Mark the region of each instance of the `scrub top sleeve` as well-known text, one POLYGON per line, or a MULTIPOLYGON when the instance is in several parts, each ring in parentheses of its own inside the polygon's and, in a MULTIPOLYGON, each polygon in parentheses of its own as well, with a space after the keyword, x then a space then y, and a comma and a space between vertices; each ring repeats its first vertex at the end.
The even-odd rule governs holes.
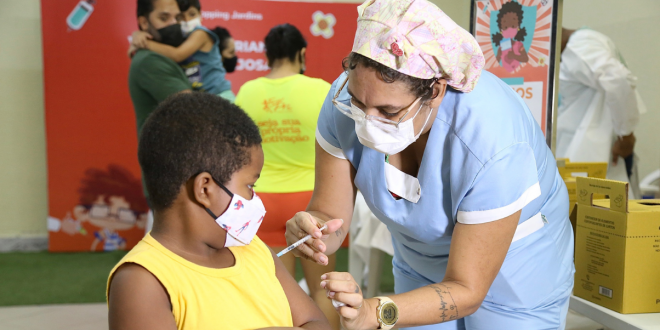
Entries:
POLYGON ((458 206, 457 221, 464 224, 479 224, 502 219, 522 209, 529 203, 541 195, 541 192, 535 158, 532 149, 526 142, 514 144, 501 151, 483 165, 473 181, 472 185, 458 206))
POLYGON ((315 136, 317 141, 322 148, 331 155, 337 158, 346 159, 339 142, 337 138, 337 129, 334 116, 339 112, 333 108, 335 108, 332 102, 337 86, 337 80, 332 85, 323 103, 318 119, 315 136))

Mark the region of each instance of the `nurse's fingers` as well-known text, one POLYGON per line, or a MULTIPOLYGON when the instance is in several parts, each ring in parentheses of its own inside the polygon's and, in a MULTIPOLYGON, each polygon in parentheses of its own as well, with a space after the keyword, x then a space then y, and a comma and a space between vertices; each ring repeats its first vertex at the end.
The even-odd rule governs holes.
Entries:
POLYGON ((361 308, 363 303, 363 299, 362 294, 351 293, 335 292, 328 292, 327 294, 328 298, 333 299, 337 301, 345 304, 356 309, 361 308))
POLYGON ((359 316, 360 312, 359 310, 351 307, 345 306, 341 307, 340 306, 337 310, 340 316, 346 319, 351 320, 356 318, 359 316))
POLYGON ((322 232, 324 236, 327 235, 334 233, 344 224, 343 219, 334 219, 324 223, 324 225, 328 227, 324 230, 322 232))
POLYGON ((361 289, 360 289, 358 284, 354 281, 329 280, 323 280, 320 284, 322 288, 329 292, 334 292, 339 293, 339 292, 359 294, 361 293, 361 289))
POLYGON ((353 277, 350 273, 346 272, 330 272, 326 273, 321 276, 321 280, 333 280, 350 281, 354 281, 353 277))
POLYGON ((313 238, 322 238, 323 234, 319 228, 323 226, 318 222, 316 218, 310 214, 306 212, 298 212, 294 217, 296 224, 300 231, 304 232, 304 234, 300 234, 301 238, 308 234, 312 235, 313 238))

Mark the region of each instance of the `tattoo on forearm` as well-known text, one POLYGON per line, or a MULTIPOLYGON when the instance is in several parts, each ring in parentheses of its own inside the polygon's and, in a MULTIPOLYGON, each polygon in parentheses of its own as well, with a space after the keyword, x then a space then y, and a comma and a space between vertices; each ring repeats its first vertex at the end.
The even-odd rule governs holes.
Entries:
POLYGON ((335 233, 337 237, 341 237, 342 233, 342 229, 340 227, 335 233))
POLYGON ((455 302, 450 292, 450 288, 443 284, 433 284, 431 286, 438 295, 440 299, 440 307, 439 309, 441 313, 440 316, 442 322, 444 322, 458 319, 459 312, 458 307, 455 302))

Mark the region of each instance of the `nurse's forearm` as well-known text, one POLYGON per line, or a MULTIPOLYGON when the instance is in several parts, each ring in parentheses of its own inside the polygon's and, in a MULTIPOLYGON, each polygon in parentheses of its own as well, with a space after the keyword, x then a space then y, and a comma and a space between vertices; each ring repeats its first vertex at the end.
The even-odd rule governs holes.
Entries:
MULTIPOLYGON (((400 294, 387 296, 396 303, 399 310, 399 318, 396 324, 396 328, 411 327, 442 323, 459 319, 472 314, 479 308, 483 299, 475 292, 464 285, 453 281, 447 281, 430 285, 415 290, 400 294)), ((368 306, 369 310, 369 314, 367 317, 369 329, 378 329, 376 309, 378 305, 378 300, 374 298, 365 300, 365 307, 368 306)))
MULTIPOLYGON (((331 233, 328 237, 324 242, 326 246, 325 250, 321 251, 326 255, 330 255, 335 253, 340 247, 347 236, 349 223, 345 221, 344 225, 338 229, 335 233, 331 233)), ((322 212, 318 211, 307 211, 308 213, 324 222, 334 219, 328 215, 322 212)))

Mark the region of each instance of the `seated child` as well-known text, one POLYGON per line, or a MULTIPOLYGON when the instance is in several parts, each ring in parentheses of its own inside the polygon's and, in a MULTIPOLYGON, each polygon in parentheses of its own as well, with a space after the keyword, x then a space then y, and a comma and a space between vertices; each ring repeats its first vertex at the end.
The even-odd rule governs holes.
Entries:
POLYGON ((186 73, 194 90, 218 95, 234 103, 235 96, 231 90, 231 82, 226 79, 227 70, 223 67, 223 61, 220 51, 220 38, 216 33, 202 26, 201 6, 199 0, 176 0, 181 12, 181 25, 182 33, 188 38, 180 45, 173 46, 150 40, 154 37, 145 31, 135 31, 132 36, 132 43, 131 50, 138 48, 148 49, 171 59, 178 63, 186 73))
POLYGON ((253 189, 262 169, 264 159, 258 127, 240 108, 217 96, 204 93, 176 94, 164 101, 145 122, 139 140, 138 157, 154 214, 153 229, 110 272, 107 290, 110 329, 255 329, 271 327, 315 329, 330 329, 328 322, 320 310, 291 277, 282 263, 255 234, 266 211, 253 189))

